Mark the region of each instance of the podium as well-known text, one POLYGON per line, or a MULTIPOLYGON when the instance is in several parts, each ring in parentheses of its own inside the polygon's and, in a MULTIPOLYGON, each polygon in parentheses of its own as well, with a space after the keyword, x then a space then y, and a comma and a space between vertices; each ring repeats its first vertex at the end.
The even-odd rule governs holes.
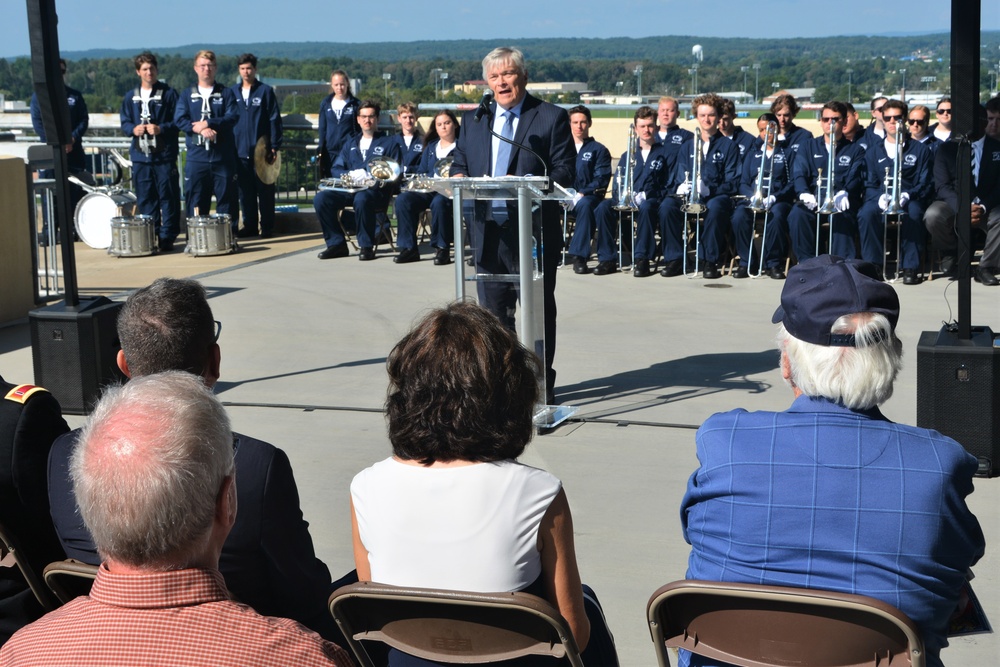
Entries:
MULTIPOLYGON (((516 319, 518 340, 527 348, 534 351, 542 361, 539 376, 540 396, 546 397, 545 376, 544 304, 543 287, 544 246, 539 241, 537 249, 532 231, 534 206, 545 200, 570 201, 574 194, 555 183, 549 192, 550 178, 537 176, 507 176, 503 177, 462 177, 431 179, 431 186, 435 191, 452 198, 455 247, 455 297, 462 300, 467 296, 467 283, 505 282, 518 284, 520 312, 516 319), (466 203, 498 200, 517 200, 517 218, 519 273, 513 274, 480 273, 475 267, 467 274, 463 226, 466 203)), ((543 403, 538 406, 534 419, 535 426, 540 429, 553 428, 577 412, 579 408, 568 406, 550 406, 543 403)))

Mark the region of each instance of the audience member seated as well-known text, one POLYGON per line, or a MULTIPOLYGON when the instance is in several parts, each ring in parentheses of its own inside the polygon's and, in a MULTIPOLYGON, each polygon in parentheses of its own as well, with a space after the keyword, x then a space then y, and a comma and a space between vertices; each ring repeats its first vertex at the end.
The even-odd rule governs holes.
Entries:
MULTIPOLYGON (((223 546, 220 568, 228 587, 238 599, 263 614, 293 618, 335 642, 342 637, 327 609, 327 598, 334 588, 354 580, 352 575, 332 584, 328 567, 316 557, 307 522, 303 519, 296 484, 287 455, 280 448, 236 432, 234 440, 240 511, 234 527, 223 546)), ((168 370, 181 370, 201 376, 208 387, 213 387, 220 376, 221 352, 217 340, 222 325, 215 322, 203 288, 197 281, 161 278, 130 296, 118 318, 118 335, 122 345, 117 364, 131 379, 168 370)), ((94 565, 101 562, 95 540, 78 510, 69 470, 79 431, 74 431, 56 440, 49 461, 49 498, 56 531, 68 556, 94 565)))
MULTIPOLYGON (((894 287, 880 280, 875 266, 824 254, 791 268, 772 322, 779 323, 780 368, 796 399, 784 412, 749 412, 739 409, 711 416, 695 436, 700 467, 691 476, 680 513, 685 538, 692 545, 687 578, 823 589, 870 596, 896 606, 916 623, 924 639, 928 667, 941 667, 940 650, 945 647, 949 618, 957 607, 972 565, 984 554, 985 538, 967 503, 978 461, 955 441, 935 431, 891 422, 877 407, 890 398, 901 363, 902 345, 895 332, 900 304, 894 287)), ((714 661, 682 651, 680 665, 718 665, 714 661)))
POLYGON ((141 377, 106 391, 81 434, 71 462, 71 474, 84 522, 93 535, 103 561, 89 596, 81 596, 17 632, 0 650, 0 665, 140 665, 167 664, 179 666, 352 665, 346 651, 288 619, 262 617, 245 605, 232 601, 218 566, 222 546, 236 520, 237 508, 233 437, 225 410, 201 378, 179 371, 141 377))
MULTIPOLYGON (((45 468, 52 442, 69 429, 61 414, 61 408, 57 400, 45 389, 31 385, 12 385, 0 377, 0 487, 0 524, 19 541, 23 551, 20 557, 27 558, 34 570, 40 573, 46 564, 65 557, 52 525, 46 488, 45 468)), ((2 553, 3 561, 0 571, 0 644, 6 641, 14 632, 28 623, 41 617, 45 613, 10 554, 2 553)))
MULTIPOLYGON (((392 349, 387 365, 390 382, 387 405, 392 456, 357 474, 351 486, 354 551, 359 578, 392 585, 488 592, 527 591, 550 601, 565 618, 588 665, 618 665, 614 645, 592 592, 582 586, 575 555, 572 518, 567 498, 559 480, 547 472, 517 462, 533 434, 532 414, 539 397, 539 363, 491 313, 475 304, 458 302, 430 313, 392 349), (592 605, 585 611, 585 597, 592 605)), ((433 664, 393 650, 390 665, 433 664)))

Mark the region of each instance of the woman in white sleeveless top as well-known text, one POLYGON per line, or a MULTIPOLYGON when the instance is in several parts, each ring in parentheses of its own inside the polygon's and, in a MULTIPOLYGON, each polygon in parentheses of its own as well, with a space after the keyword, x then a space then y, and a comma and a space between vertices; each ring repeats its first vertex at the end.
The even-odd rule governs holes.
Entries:
MULTIPOLYGON (((390 384, 386 407, 394 455, 357 474, 351 485, 354 554, 359 579, 396 585, 486 592, 529 591, 551 602, 567 621, 582 651, 592 635, 574 549, 572 515, 560 481, 549 473, 516 462, 533 435, 532 415, 538 397, 537 358, 523 347, 492 313, 472 303, 455 303, 427 315, 390 353, 387 365, 390 384)), ((391 664, 416 664, 397 660, 391 664)))

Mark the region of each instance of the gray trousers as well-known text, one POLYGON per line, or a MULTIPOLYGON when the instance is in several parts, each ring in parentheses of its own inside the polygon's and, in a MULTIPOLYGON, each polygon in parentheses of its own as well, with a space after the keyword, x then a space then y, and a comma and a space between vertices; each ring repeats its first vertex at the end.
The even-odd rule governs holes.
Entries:
MULTIPOLYGON (((924 216, 924 223, 931 237, 934 249, 946 255, 955 255, 957 248, 957 237, 955 227, 955 212, 948 203, 939 200, 932 203, 927 209, 924 216)), ((988 213, 985 229, 986 233, 986 240, 980 266, 996 269, 1000 269, 1000 207, 996 207, 988 213)))

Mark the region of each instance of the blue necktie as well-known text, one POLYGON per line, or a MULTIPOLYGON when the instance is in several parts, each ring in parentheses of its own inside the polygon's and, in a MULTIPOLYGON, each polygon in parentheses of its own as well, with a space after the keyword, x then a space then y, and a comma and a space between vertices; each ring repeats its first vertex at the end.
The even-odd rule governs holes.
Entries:
MULTIPOLYGON (((512 145, 504 141, 500 141, 498 147, 492 176, 499 177, 507 175, 510 160, 512 145)), ((513 128, 514 114, 510 111, 506 111, 501 115, 505 118, 505 122, 501 131, 501 136, 507 139, 513 139, 513 128)))

